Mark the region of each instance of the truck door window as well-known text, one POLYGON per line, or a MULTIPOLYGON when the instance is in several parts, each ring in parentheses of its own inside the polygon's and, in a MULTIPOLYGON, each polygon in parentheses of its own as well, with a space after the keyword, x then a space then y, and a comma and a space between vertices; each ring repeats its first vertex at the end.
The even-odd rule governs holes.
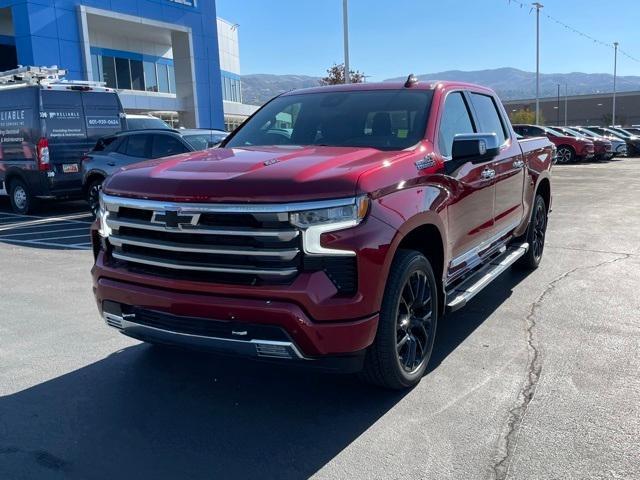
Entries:
POLYGON ((461 92, 453 92, 448 95, 445 101, 444 108, 440 123, 438 138, 438 143, 441 154, 446 157, 450 157, 454 138, 456 134, 473 133, 475 132, 466 103, 461 92))
POLYGON ((478 119, 479 126, 478 127, 480 133, 495 133, 498 137, 499 142, 501 145, 506 141, 507 135, 504 125, 493 98, 491 96, 475 93, 471 93, 471 101, 478 119))

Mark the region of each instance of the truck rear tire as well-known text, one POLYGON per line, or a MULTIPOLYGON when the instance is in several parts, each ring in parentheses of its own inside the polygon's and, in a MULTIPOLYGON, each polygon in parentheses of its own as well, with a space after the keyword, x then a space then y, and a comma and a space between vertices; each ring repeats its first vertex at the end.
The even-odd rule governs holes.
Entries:
POLYGON ((541 261, 544 250, 544 245, 546 237, 546 231, 548 220, 548 213, 545 200, 540 194, 536 194, 533 206, 533 210, 530 222, 525 235, 522 239, 529 244, 529 248, 526 253, 513 265, 521 269, 532 270, 537 269, 541 261))
POLYGON ((12 210, 17 214, 26 215, 32 212, 36 206, 36 200, 31 193, 29 188, 24 181, 18 178, 11 180, 9 187, 9 193, 12 210))
POLYGON ((437 286, 433 270, 427 258, 418 251, 410 250, 399 250, 393 261, 385 289, 376 337, 366 354, 365 363, 361 376, 366 382, 391 389, 404 389, 416 385, 424 375, 433 349, 438 317, 438 303, 437 286))

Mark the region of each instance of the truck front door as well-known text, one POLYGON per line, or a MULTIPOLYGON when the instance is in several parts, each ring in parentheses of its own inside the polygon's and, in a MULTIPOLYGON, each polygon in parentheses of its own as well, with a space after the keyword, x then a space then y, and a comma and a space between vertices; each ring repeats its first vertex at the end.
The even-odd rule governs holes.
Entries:
MULTIPOLYGON (((478 262, 478 253, 489 238, 493 231, 494 203, 495 192, 494 179, 486 174, 491 168, 492 162, 476 163, 467 162, 447 174, 451 183, 450 187, 452 198, 448 208, 448 245, 451 256, 451 262, 449 266, 449 277, 466 270, 478 262)), ((450 161, 453 141, 456 134, 477 133, 467 96, 461 91, 453 91, 448 93, 440 110, 442 112, 438 128, 437 147, 445 162, 450 161)))
POLYGON ((473 92, 469 95, 480 133, 495 133, 498 137, 499 141, 502 146, 499 154, 494 160, 492 168, 495 172, 494 230, 492 237, 496 240, 509 233, 521 223, 524 212, 523 199, 525 172, 525 164, 521 149, 517 139, 512 138, 505 119, 498 106, 497 101, 493 96, 473 92))

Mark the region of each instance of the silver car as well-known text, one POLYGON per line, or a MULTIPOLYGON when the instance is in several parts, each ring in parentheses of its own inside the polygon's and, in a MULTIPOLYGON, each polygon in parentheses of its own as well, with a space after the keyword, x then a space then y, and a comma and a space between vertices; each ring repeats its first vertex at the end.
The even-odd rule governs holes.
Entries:
POLYGON ((99 209, 99 194, 101 186, 105 178, 122 167, 150 159, 155 159, 215 147, 227 136, 226 132, 218 130, 192 129, 173 130, 161 128, 130 131, 125 131, 100 139, 92 150, 84 156, 81 164, 84 194, 94 216, 99 209))

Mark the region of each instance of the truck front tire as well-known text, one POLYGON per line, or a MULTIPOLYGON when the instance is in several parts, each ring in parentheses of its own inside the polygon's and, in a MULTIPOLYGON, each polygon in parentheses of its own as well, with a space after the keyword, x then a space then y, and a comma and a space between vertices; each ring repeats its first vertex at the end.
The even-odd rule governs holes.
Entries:
POLYGON ((433 270, 428 259, 418 251, 410 250, 399 250, 393 261, 385 289, 376 337, 366 356, 364 368, 361 375, 366 382, 391 389, 403 389, 416 385, 425 373, 433 348, 436 331, 438 314, 437 286, 433 270))

